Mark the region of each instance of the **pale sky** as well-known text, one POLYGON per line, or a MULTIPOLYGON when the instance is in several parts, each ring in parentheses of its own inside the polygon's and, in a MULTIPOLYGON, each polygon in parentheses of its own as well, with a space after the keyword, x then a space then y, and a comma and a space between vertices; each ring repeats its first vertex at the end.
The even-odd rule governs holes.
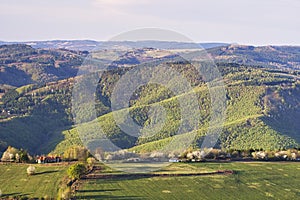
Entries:
POLYGON ((41 40, 64 39, 80 39, 107 40, 120 33, 136 29, 150 27, 171 30, 182 34, 196 42, 224 42, 259 45, 275 44, 300 45, 300 0, 180 0, 68 0, 0 0, 0 40, 5 41, 24 41, 41 40))

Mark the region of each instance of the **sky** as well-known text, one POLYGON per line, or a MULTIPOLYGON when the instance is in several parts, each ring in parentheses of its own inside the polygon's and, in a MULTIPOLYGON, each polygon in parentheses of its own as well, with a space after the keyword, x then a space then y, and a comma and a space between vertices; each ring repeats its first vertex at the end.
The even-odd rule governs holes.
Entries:
POLYGON ((187 37, 196 42, 222 42, 257 45, 300 45, 300 0, 0 0, 0 40, 5 41, 28 41, 61 39, 87 39, 105 41, 110 39, 115 36, 128 31, 144 28, 157 28, 169 30, 177 32, 187 37))

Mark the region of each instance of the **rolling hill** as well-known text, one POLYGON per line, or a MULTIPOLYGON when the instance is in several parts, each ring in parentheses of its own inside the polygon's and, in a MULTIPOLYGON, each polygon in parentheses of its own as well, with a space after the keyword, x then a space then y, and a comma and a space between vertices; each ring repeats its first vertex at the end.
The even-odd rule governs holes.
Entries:
POLYGON ((30 46, 22 44, 16 44, 12 45, 4 45, 0 46, 0 85, 3 84, 18 87, 34 83, 39 83, 41 84, 49 82, 68 78, 76 76, 77 72, 77 69, 81 64, 83 60, 83 57, 87 55, 87 52, 79 52, 61 49, 62 50, 53 50, 35 49, 30 46))
POLYGON ((242 45, 228 45, 228 46, 212 48, 207 51, 214 59, 217 62, 236 63, 245 65, 260 66, 271 68, 288 69, 300 69, 300 47, 288 46, 264 46, 258 47, 242 45))
MULTIPOLYGON (((86 127, 90 132, 86 138, 89 146, 93 149, 99 138, 99 131, 96 127, 100 124, 106 135, 115 145, 133 150, 137 152, 148 152, 164 148, 175 137, 184 137, 193 133, 196 137, 192 145, 199 147, 207 130, 211 109, 209 92, 207 86, 202 78, 189 63, 171 61, 176 55, 176 51, 170 51, 166 54, 156 49, 146 48, 142 49, 134 49, 130 52, 116 52, 122 57, 115 61, 113 57, 106 57, 107 63, 115 65, 112 69, 104 72, 99 81, 95 96, 95 107, 98 118, 88 123, 89 116, 82 120, 85 124, 79 126, 86 127), (128 109, 110 112, 111 95, 115 86, 124 74, 147 61, 151 61, 163 58, 171 58, 167 65, 171 68, 181 73, 193 87, 193 91, 175 94, 166 87, 155 84, 149 84, 139 88, 130 100, 130 105, 128 109), (161 129, 150 135, 141 135, 144 137, 134 137, 122 131, 115 123, 114 114, 128 111, 135 122, 142 127, 152 126, 154 122, 162 122, 158 115, 150 115, 149 111, 153 108, 157 110, 161 108, 165 109, 166 120, 161 129), (181 135, 176 135, 181 122, 179 101, 192 93, 196 95, 200 108, 199 128, 192 133, 188 129, 183 131, 181 135)), ((223 130, 216 147, 226 149, 281 149, 295 147, 299 147, 300 139, 299 127, 297 120, 300 116, 299 91, 300 87, 298 65, 299 47, 270 47, 228 46, 209 49, 208 53, 214 57, 225 82, 226 96, 226 117, 223 130)), ((47 153, 51 151, 61 153, 68 147, 82 144, 72 118, 71 103, 72 92, 74 85, 74 78, 85 57, 89 53, 78 51, 45 49, 35 49, 25 44, 0 46, 0 79, 2 96, 0 107, 0 151, 4 150, 8 145, 27 149, 33 153, 47 153)), ((95 59, 103 59, 101 51, 91 53, 95 59)), ((83 111, 88 108, 83 104, 78 109, 83 111)), ((153 72, 153 76, 159 75, 153 72)))
MULTIPOLYGON (((198 43, 180 42, 158 41, 105 41, 83 40, 53 40, 49 41, 35 41, 21 42, 21 44, 29 45, 35 48, 52 49, 66 49, 80 51, 92 51, 96 49, 101 50, 115 48, 142 48, 149 47, 163 49, 185 49, 198 48, 200 47, 205 49, 222 46, 227 46, 227 43, 198 43)), ((20 44, 20 42, 10 42, 0 41, 0 45, 20 44)))
MULTIPOLYGON (((295 79, 287 74, 279 75, 276 71, 259 68, 240 66, 219 66, 226 81, 227 99, 227 107, 226 112, 227 116, 221 136, 216 147, 227 149, 281 149, 297 147, 300 141, 299 132, 299 128, 296 124, 296 120, 299 116, 299 81, 295 79), (251 77, 246 81, 243 76, 251 77)), ((159 121, 159 116, 151 117, 147 115, 150 107, 154 107, 163 106, 167 111, 167 120, 161 130, 148 137, 144 137, 136 138, 126 135, 116 124, 113 117, 113 113, 108 113, 99 117, 98 120, 84 124, 82 128, 90 131, 84 135, 93 150, 93 144, 100 138, 98 128, 99 123, 106 135, 113 143, 122 148, 130 148, 137 152, 144 152, 162 149, 171 142, 173 137, 184 137, 185 134, 175 136, 180 123, 178 99, 189 94, 183 94, 180 96, 170 96, 166 90, 161 89, 157 89, 140 98, 128 109, 135 121, 142 126, 150 125, 152 121, 159 121)), ((208 89, 203 85, 198 85, 195 90, 200 104, 201 117, 199 122, 202 128, 197 130, 196 139, 192 145, 200 147, 203 141, 203 137, 207 131, 207 125, 210 113, 209 114, 210 105, 208 89)), ((63 133, 67 139, 57 146, 55 152, 62 152, 67 145, 74 144, 81 144, 79 137, 75 137, 78 133, 78 129, 74 128, 63 133)), ((144 88, 148 91, 152 91, 148 88, 144 88)), ((174 149, 179 148, 175 145, 174 149)), ((116 112, 125 112, 121 110, 116 112)))

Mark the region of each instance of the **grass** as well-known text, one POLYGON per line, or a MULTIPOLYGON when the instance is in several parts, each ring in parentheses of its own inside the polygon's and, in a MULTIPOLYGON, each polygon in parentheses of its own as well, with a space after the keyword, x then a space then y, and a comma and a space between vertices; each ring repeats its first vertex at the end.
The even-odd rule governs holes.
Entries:
POLYGON ((231 163, 195 163, 191 164, 175 163, 163 170, 165 171, 181 173, 204 172, 208 172, 227 169, 234 170, 236 174, 230 175, 198 176, 178 177, 163 177, 141 178, 107 179, 88 180, 84 181, 82 187, 76 194, 76 199, 252 199, 300 199, 300 188, 298 187, 300 183, 300 163, 291 163, 251 162, 245 163, 233 162, 231 163))
POLYGON ((37 171, 35 175, 29 176, 27 175, 26 170, 29 165, 25 164, 0 164, 0 189, 2 192, 2 198, 15 197, 42 198, 49 197, 47 198, 56 199, 60 182, 66 174, 66 166, 61 166, 39 165, 34 165, 37 171))

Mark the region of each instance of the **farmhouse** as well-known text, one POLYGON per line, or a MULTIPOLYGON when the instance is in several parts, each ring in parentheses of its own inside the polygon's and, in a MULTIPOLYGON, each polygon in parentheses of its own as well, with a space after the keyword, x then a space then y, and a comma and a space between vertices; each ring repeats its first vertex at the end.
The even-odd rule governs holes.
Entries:
POLYGON ((57 156, 41 156, 37 158, 36 162, 40 164, 43 163, 55 163, 60 162, 62 161, 61 157, 57 156))

